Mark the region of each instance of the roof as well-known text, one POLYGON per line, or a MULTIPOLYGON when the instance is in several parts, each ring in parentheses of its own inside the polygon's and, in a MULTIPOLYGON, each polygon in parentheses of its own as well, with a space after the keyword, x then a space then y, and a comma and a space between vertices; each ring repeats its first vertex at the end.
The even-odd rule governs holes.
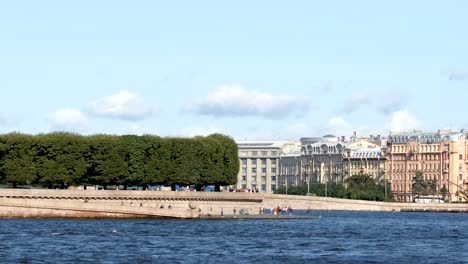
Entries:
POLYGON ((286 143, 287 145, 288 141, 236 141, 238 148, 282 148, 286 143))
POLYGON ((410 142, 421 142, 434 143, 446 141, 456 141, 462 139, 468 139, 468 133, 463 130, 459 132, 453 132, 445 130, 440 130, 436 132, 423 132, 419 131, 396 133, 392 133, 389 137, 389 143, 402 144, 410 142))
POLYGON ((350 158, 378 158, 383 156, 381 154, 382 152, 381 148, 362 148, 362 149, 351 151, 350 158))

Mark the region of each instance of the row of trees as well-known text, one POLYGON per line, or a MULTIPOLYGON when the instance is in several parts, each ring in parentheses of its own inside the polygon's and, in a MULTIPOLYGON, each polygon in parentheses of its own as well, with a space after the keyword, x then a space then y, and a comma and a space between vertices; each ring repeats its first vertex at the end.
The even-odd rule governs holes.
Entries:
MULTIPOLYGON (((322 184, 312 184, 309 188, 309 193, 319 196, 325 196, 337 198, 344 198, 360 200, 381 201, 393 201, 394 197, 389 182, 385 189, 385 183, 381 182, 377 182, 369 175, 362 174, 360 175, 354 175, 346 180, 346 185, 334 183, 322 184)), ((300 186, 292 186, 288 187, 287 193, 293 195, 307 195, 308 185, 302 185, 300 186)), ((286 194, 286 187, 284 186, 279 188, 274 192, 277 194, 286 194)))
MULTIPOLYGON (((431 194, 434 195, 439 192, 438 188, 439 182, 437 178, 436 178, 432 180, 426 180, 422 171, 417 171, 412 181, 412 191, 416 196, 423 195, 427 195, 431 194)), ((442 188, 441 187, 440 192, 444 198, 448 194, 448 190, 445 184, 444 184, 442 188)))
POLYGON ((36 184, 45 186, 50 188, 83 185, 111 185, 140 186, 148 184, 178 185, 195 185, 199 187, 206 185, 228 185, 236 183, 239 166, 238 152, 236 143, 230 137, 219 134, 214 134, 206 137, 184 138, 164 138, 148 135, 143 136, 127 135, 123 136, 101 135, 85 136, 67 133, 56 133, 36 135, 28 135, 16 133, 0 135, 0 181, 11 185, 15 187, 20 184, 36 184))

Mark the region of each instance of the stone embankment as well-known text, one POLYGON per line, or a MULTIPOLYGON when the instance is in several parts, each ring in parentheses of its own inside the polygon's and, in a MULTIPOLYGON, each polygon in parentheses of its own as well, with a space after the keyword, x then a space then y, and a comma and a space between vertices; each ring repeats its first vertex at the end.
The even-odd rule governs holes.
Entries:
POLYGON ((254 193, 177 192, 155 191, 133 191, 71 190, 16 189, 15 189, 0 189, 0 218, 35 217, 106 218, 183 218, 190 219, 202 216, 218 216, 222 210, 225 215, 244 214, 254 215, 259 213, 262 207, 266 209, 276 206, 290 206, 296 210, 337 210, 360 211, 407 211, 468 212, 468 204, 425 204, 403 203, 390 203, 363 201, 318 197, 264 194, 254 193))

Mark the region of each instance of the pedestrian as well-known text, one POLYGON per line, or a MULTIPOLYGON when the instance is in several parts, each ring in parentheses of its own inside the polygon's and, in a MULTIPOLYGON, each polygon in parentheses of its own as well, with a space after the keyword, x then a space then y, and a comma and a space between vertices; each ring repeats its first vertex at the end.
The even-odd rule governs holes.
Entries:
POLYGON ((221 216, 225 215, 224 214, 224 211, 222 207, 220 210, 221 210, 221 216))
POLYGON ((236 215, 236 208, 233 209, 233 214, 236 215))

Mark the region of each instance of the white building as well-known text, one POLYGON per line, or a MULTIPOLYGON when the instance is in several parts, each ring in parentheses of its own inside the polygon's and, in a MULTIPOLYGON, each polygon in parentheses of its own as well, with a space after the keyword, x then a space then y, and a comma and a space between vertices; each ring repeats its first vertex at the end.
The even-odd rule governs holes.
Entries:
POLYGON ((280 162, 282 155, 288 155, 297 150, 300 145, 298 142, 290 141, 237 141, 239 151, 240 165, 240 170, 238 176, 238 181, 236 185, 236 189, 252 190, 252 189, 267 193, 273 193, 280 184, 279 176, 281 167, 280 162))

